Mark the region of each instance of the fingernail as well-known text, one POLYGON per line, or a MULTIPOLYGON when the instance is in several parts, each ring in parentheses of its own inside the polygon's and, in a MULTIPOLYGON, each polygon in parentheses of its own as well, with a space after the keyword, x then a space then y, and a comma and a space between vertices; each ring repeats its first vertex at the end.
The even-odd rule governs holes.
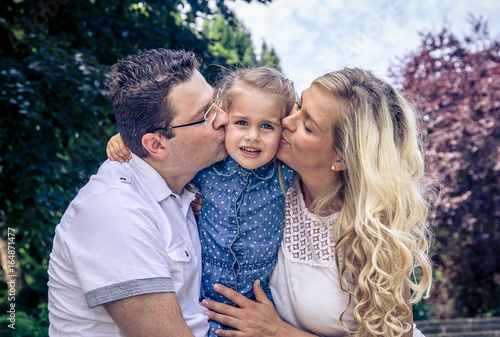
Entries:
POLYGON ((203 306, 207 306, 208 305, 208 301, 205 299, 204 298, 201 302, 201 303, 203 306))
POLYGON ((211 312, 207 310, 207 311, 204 312, 204 314, 208 317, 212 316, 211 315, 211 312))
POLYGON ((214 284, 213 288, 216 290, 218 290, 220 288, 219 284, 214 284))

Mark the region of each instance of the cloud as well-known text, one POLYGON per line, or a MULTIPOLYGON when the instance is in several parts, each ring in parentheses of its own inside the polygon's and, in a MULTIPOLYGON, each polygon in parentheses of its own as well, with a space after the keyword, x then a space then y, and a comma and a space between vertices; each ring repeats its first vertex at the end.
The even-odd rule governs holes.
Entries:
POLYGON ((420 42, 419 31, 439 31, 448 22, 455 33, 462 34, 468 30, 467 16, 471 13, 477 16, 481 14, 488 20, 492 32, 498 32, 500 28, 498 20, 499 8, 495 0, 485 0, 473 3, 466 0, 444 0, 437 2, 430 0, 389 0, 381 2, 374 2, 367 0, 308 0, 274 0, 271 4, 263 5, 255 1, 249 4, 241 0, 228 4, 251 33, 255 47, 259 52, 263 41, 269 46, 274 48, 280 59, 284 73, 295 81, 298 90, 305 90, 313 79, 327 71, 342 68, 346 66, 357 66, 373 70, 382 76, 386 74, 389 64, 419 48, 420 42))

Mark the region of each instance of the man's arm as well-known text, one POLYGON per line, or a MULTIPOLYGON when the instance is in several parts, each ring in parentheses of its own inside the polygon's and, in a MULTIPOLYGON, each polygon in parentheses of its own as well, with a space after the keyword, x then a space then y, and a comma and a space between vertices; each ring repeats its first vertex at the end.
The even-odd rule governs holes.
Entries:
POLYGON ((66 232, 66 241, 67 255, 82 286, 82 291, 90 308, 102 305, 116 324, 126 336, 193 336, 185 321, 171 280, 170 261, 162 234, 155 224, 153 211, 145 203, 136 201, 135 195, 115 188, 93 194, 83 202, 79 203, 74 220, 66 232))
POLYGON ((152 337, 163 336, 194 337, 184 320, 176 294, 172 292, 167 293, 156 293, 134 296, 106 303, 104 306, 108 313, 125 335, 131 337, 152 337))

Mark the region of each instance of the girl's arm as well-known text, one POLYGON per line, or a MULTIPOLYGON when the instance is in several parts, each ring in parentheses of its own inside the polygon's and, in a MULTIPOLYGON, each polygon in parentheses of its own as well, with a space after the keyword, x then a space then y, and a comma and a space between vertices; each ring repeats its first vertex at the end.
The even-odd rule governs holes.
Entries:
POLYGON ((255 280, 253 288, 257 301, 251 300, 231 289, 219 284, 214 285, 215 290, 235 303, 236 307, 205 299, 202 301, 202 305, 211 310, 205 313, 210 319, 239 330, 217 330, 217 335, 225 337, 252 336, 258 336, 263 337, 267 336, 304 337, 316 336, 305 332, 287 323, 280 318, 271 301, 269 300, 260 286, 259 280, 255 280))
POLYGON ((121 163, 128 162, 132 159, 132 154, 125 145, 119 133, 110 139, 107 145, 106 152, 109 160, 113 161, 117 161, 121 163))

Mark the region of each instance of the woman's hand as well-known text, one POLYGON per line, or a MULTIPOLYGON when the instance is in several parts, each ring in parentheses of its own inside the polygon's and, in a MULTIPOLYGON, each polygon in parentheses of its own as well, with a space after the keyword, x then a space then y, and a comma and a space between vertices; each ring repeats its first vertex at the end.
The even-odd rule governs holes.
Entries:
POLYGON ((226 325, 233 327, 241 331, 221 330, 217 330, 216 334, 219 336, 277 336, 276 332, 280 321, 282 322, 273 305, 269 300, 260 286, 260 280, 255 280, 253 289, 257 302, 251 300, 231 289, 219 284, 214 285, 214 289, 219 293, 226 297, 239 307, 235 307, 206 299, 202 300, 202 305, 211 310, 205 313, 210 319, 226 325))
POLYGON ((279 336, 314 336, 295 328, 282 320, 279 316, 271 301, 269 300, 260 286, 260 280, 255 280, 253 289, 257 302, 249 299, 235 291, 219 284, 214 285, 215 290, 236 304, 239 307, 236 307, 205 299, 202 301, 202 305, 211 310, 205 313, 210 319, 239 330, 240 331, 228 330, 216 330, 217 336, 234 337, 279 336))
POLYGON ((106 152, 109 160, 113 161, 117 161, 121 163, 128 162, 132 159, 131 153, 125 145, 119 133, 110 139, 107 145, 106 152))

